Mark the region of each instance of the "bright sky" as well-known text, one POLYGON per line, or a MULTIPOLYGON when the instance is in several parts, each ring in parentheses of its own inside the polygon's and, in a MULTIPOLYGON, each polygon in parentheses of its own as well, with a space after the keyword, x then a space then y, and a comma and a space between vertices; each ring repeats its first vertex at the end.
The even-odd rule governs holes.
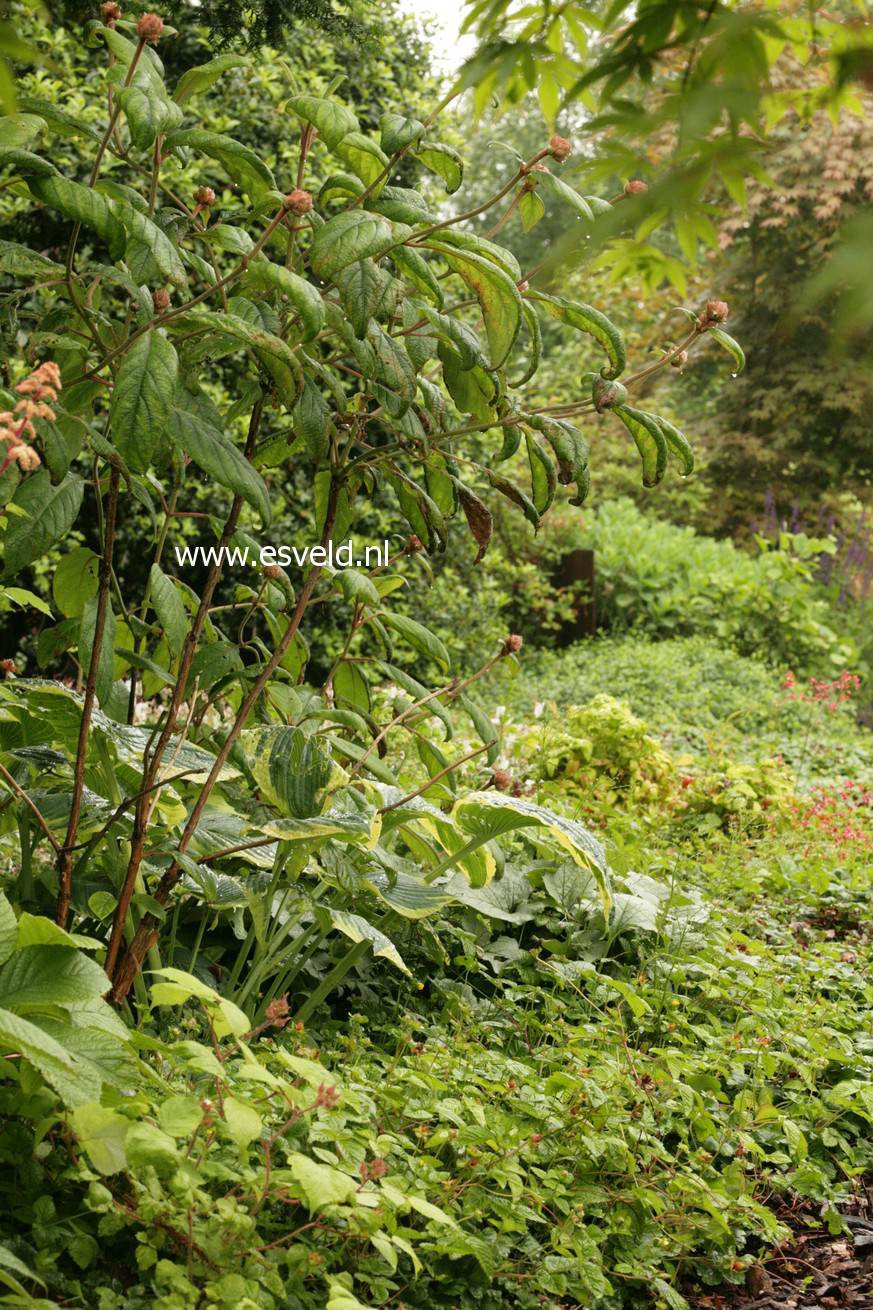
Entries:
POLYGON ((434 42, 435 52, 438 62, 447 74, 456 68, 472 53, 475 46, 475 39, 469 35, 459 38, 459 31, 465 8, 463 0, 424 0, 419 4, 414 5, 408 0, 404 0, 404 8, 423 17, 434 18, 438 26, 434 42))

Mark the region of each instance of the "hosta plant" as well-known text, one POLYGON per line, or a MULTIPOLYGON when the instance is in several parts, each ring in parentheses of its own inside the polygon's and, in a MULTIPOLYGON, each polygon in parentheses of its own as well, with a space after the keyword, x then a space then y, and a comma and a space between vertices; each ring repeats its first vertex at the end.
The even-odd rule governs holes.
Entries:
MULTIPOLYGON (((351 951, 325 975, 317 1000, 372 946, 390 953, 384 932, 354 912, 362 875, 390 902, 411 895, 418 915, 433 883, 461 869, 474 885, 499 872, 501 838, 520 827, 590 867, 609 905, 603 854, 580 828, 487 788, 496 734, 466 688, 519 645, 501 639, 473 678, 453 680, 440 636, 391 607, 407 556, 445 550, 448 518, 462 516, 482 558, 492 533, 491 497, 505 496, 536 526, 563 483, 580 503, 588 493, 588 440, 574 421, 582 413, 610 433, 627 429, 640 451, 645 484, 658 483, 671 455, 690 472, 690 446, 676 427, 641 408, 636 394, 651 374, 709 332, 723 341, 724 301, 692 314, 687 340, 634 373, 622 337, 600 309, 549 293, 493 238, 516 205, 534 223, 545 203, 564 206, 580 237, 605 202, 581 195, 557 176, 571 147, 557 136, 537 151, 483 207, 455 214, 438 193, 461 189, 464 162, 426 123, 389 109, 372 137, 340 100, 293 89, 281 111, 300 144, 296 177, 279 176, 248 146, 202 124, 197 104, 239 57, 223 54, 167 87, 157 47, 173 33, 152 13, 130 23, 111 8, 82 35, 106 70, 77 91, 106 97, 106 128, 98 133, 52 102, 25 95, 0 131, 0 168, 14 205, 47 209, 67 222, 66 248, 50 254, 6 242, 1 249, 5 322, 21 348, 3 376, 3 576, 11 602, 43 613, 37 657, 48 674, 75 674, 77 691, 52 678, 12 677, 2 689, 2 777, 10 799, 2 821, 20 834, 23 900, 39 906, 56 893, 56 918, 100 934, 113 999, 126 997, 147 955, 180 947, 180 896, 227 908, 245 947, 229 970, 234 986, 255 966, 263 1003, 335 928, 353 939, 351 951), (447 777, 460 761, 442 752, 456 709, 472 718, 479 789, 447 814, 418 793, 407 797, 381 757, 388 731, 416 733, 431 778, 447 777), (275 496, 292 468, 309 476, 312 561, 293 577, 266 555, 251 580, 227 589, 223 551, 246 548, 259 561, 275 496), (585 363, 577 395, 549 414, 526 399, 539 360, 541 313, 578 332, 585 363), (173 572, 170 543, 199 473, 225 502, 203 525, 212 552, 195 587, 173 572), (333 549, 351 536, 372 498, 391 508, 396 529, 392 556, 377 567, 334 567, 333 549), (310 652, 301 626, 314 606, 345 607, 347 640, 315 663, 329 671, 319 687, 305 686, 310 652), (131 550, 118 548, 128 518, 145 514, 154 527, 133 553, 150 561, 144 588, 131 589, 131 550), (91 150, 88 172, 68 177, 51 160, 56 137, 75 137, 91 150), (373 716, 372 686, 388 682, 397 691, 387 723, 373 716), (508 480, 500 465, 523 448, 530 471, 524 487, 508 480), (394 185, 399 160, 419 166, 422 190, 394 185), (32 582, 47 559, 55 564, 50 604, 32 582), (475 236, 465 221, 490 209, 496 218, 489 235, 475 236), (61 542, 96 523, 98 548, 61 542), (314 159, 330 171, 315 196, 307 187, 314 159), (416 890, 400 892, 402 859, 416 867, 416 890), (245 872, 241 893, 221 879, 245 872)), ((196 957, 209 916, 204 912, 188 955, 196 957)))

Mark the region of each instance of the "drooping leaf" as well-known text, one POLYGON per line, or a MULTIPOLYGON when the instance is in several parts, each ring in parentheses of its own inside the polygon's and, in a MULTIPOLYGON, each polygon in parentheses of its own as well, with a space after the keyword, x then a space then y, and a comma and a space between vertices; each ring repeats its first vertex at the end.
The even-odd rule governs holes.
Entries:
POLYGON ((643 481, 645 486, 652 487, 660 482, 666 467, 668 449, 666 439, 658 421, 654 416, 628 406, 616 406, 613 411, 621 420, 632 436, 640 454, 643 466, 643 481))
POLYGON ((608 318, 590 305, 543 294, 538 292, 534 299, 543 305, 550 314, 558 320, 592 336, 605 349, 610 361, 610 367, 601 371, 604 378, 617 378, 626 366, 626 352, 622 336, 608 318))
POLYGON ((739 343, 730 335, 720 328, 711 326, 708 330, 709 335, 717 341, 730 355, 734 361, 737 373, 741 372, 745 366, 745 354, 739 343))
POLYGON ((271 510, 267 489, 261 476, 215 422, 217 416, 212 408, 199 405, 200 398, 182 388, 178 388, 168 411, 167 428, 174 441, 194 462, 217 482, 240 496, 256 509, 265 525, 271 521, 271 510))
POLYGON ((113 392, 109 422, 114 444, 127 465, 135 472, 145 473, 167 425, 169 411, 176 384, 178 361, 174 347, 161 332, 151 329, 137 340, 126 356, 117 376, 113 392))
POLYGON ((407 148, 421 139, 425 131, 425 127, 418 119, 408 118, 393 112, 387 112, 380 118, 381 147, 387 154, 392 155, 407 148))
POLYGON ((150 573, 151 599, 154 610, 171 652, 174 656, 178 656, 189 628, 188 615, 180 594, 175 584, 156 563, 152 565, 150 573))
POLYGON ((165 144, 168 149, 187 147, 220 163, 232 180, 256 202, 267 192, 276 189, 276 181, 271 171, 251 149, 227 135, 196 128, 175 130, 165 137, 165 144))
POLYGON ((496 369, 504 364, 518 335, 523 313, 521 296, 514 281, 482 255, 455 250, 441 243, 429 241, 427 247, 438 251, 451 270, 459 274, 478 300, 481 308, 491 353, 491 367, 496 369))

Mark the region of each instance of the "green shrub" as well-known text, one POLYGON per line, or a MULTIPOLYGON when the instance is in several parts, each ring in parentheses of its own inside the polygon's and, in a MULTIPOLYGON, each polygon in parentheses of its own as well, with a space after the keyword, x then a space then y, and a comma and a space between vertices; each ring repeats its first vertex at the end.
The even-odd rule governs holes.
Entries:
POLYGON ((813 577, 820 551, 830 548, 830 542, 783 534, 777 547, 763 542, 759 554, 750 554, 725 541, 699 536, 693 530, 647 516, 627 499, 600 506, 592 516, 586 542, 595 549, 597 614, 601 625, 617 633, 630 628, 656 638, 706 634, 744 655, 756 655, 814 673, 853 666, 858 656, 854 644, 845 634, 845 620, 832 612, 827 596, 813 577))

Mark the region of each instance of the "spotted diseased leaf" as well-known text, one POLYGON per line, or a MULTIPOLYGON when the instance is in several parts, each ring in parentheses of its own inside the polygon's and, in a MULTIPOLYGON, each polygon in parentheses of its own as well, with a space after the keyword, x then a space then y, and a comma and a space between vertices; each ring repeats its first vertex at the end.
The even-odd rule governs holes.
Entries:
POLYGON ((537 531, 540 525, 540 516, 534 504, 522 490, 508 479, 489 469, 488 476, 491 486, 522 510, 525 517, 537 531))
POLYGON ((109 423, 114 445, 129 468, 136 473, 145 473, 166 427, 170 406, 176 385, 178 361, 175 349, 161 332, 151 329, 137 340, 125 357, 115 382, 110 410, 109 423))
POLYGON ((330 409, 323 395, 310 377, 305 376, 303 390, 293 410, 294 431, 302 436, 312 459, 318 462, 326 453, 331 434, 334 430, 330 416, 330 409))
POLYGON ((439 310, 443 306, 443 295, 440 283, 427 260, 419 253, 409 246, 401 245, 391 251, 390 257, 401 275, 406 277, 417 290, 430 297, 439 310))
POLYGON ((353 173, 357 175, 367 187, 373 186, 382 176, 387 176, 388 157, 375 142, 361 133, 355 132, 346 135, 334 148, 334 152, 353 173))
POLYGON ((604 378, 616 378, 622 373, 627 363, 626 350, 620 333, 607 317, 590 305, 538 293, 533 298, 555 318, 593 337, 605 349, 611 365, 601 371, 604 378))
POLYGON ((154 286, 167 283, 184 292, 187 287, 187 276, 180 254, 168 236, 146 215, 125 199, 116 198, 111 201, 113 211, 121 221, 128 235, 125 250, 125 261, 136 283, 154 286))
POLYGON ((479 548, 474 563, 478 564, 486 553, 491 540, 493 529, 493 518, 489 509, 471 489, 455 477, 453 480, 461 506, 471 532, 479 548))
POLYGON ((361 339, 366 337, 369 323, 375 316, 391 279, 390 274, 381 268, 371 259, 363 259, 355 262, 334 276, 343 306, 348 314, 349 321, 357 337, 361 339))

